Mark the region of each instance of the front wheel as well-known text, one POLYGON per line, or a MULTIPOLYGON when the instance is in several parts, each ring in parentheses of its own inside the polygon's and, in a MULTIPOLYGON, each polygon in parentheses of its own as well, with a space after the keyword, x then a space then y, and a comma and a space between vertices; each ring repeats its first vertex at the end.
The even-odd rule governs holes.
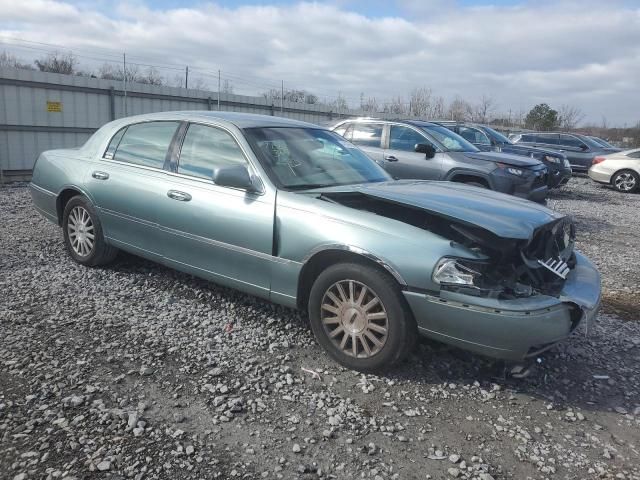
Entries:
POLYGON ((640 179, 639 175, 635 172, 630 170, 622 170, 614 175, 611 182, 614 188, 619 191, 625 193, 631 193, 637 190, 640 183, 640 179))
POLYGON ((312 329, 317 340, 330 355, 345 367, 364 372, 378 371, 390 367, 398 362, 408 354, 417 337, 417 331, 413 317, 405 303, 397 283, 389 275, 369 266, 349 263, 333 265, 319 275, 312 288, 309 301, 309 316, 312 329))
POLYGON ((87 198, 79 195, 70 199, 64 208, 62 225, 65 245, 69 254, 76 262, 86 266, 97 266, 106 264, 112 261, 117 255, 117 249, 106 243, 104 237, 101 224, 95 209, 87 198))

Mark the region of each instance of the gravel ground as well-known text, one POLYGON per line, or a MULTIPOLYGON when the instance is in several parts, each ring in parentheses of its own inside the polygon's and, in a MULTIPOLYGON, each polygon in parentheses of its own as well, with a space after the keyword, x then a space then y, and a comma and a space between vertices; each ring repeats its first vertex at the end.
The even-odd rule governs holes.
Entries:
POLYGON ((317 478, 426 479, 430 478, 521 479, 640 478, 640 309, 637 302, 640 278, 635 269, 640 260, 640 195, 622 195, 578 177, 551 199, 548 205, 578 218, 580 248, 595 260, 602 272, 606 303, 592 336, 577 335, 547 353, 532 374, 523 381, 505 377, 503 365, 425 340, 407 362, 384 376, 360 375, 337 366, 316 345, 304 318, 296 312, 211 284, 125 254, 107 269, 89 269, 73 264, 64 251, 60 230, 34 212, 25 186, 0 188, 0 477, 10 479, 53 478, 195 478, 317 478))

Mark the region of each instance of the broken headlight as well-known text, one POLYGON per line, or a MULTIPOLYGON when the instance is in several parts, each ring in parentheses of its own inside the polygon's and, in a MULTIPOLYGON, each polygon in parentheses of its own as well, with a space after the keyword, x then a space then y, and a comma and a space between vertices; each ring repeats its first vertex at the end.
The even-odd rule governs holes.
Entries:
POLYGON ((445 285, 465 285, 470 286, 477 285, 477 278, 481 276, 481 273, 470 266, 465 264, 464 260, 451 258, 443 258, 437 263, 433 273, 432 278, 435 283, 445 285))

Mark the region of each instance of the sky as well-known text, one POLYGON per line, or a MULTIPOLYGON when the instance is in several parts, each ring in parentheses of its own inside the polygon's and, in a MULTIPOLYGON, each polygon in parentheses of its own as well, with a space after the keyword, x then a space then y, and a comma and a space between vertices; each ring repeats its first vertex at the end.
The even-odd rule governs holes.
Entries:
POLYGON ((257 93, 279 85, 307 90, 329 100, 340 94, 355 105, 362 94, 382 102, 401 95, 406 101, 412 88, 426 87, 449 102, 458 96, 474 103, 484 95, 493 98, 497 113, 527 111, 535 104, 545 102, 556 108, 566 104, 582 109, 586 122, 622 126, 640 122, 640 0, 553 0, 529 1, 507 0, 335 0, 324 2, 301 2, 293 0, 213 1, 140 0, 126 1, 0 0, 0 51, 8 50, 29 61, 58 45, 79 54, 80 62, 94 65, 107 60, 117 62, 124 50, 131 62, 156 65, 163 75, 181 76, 185 65, 190 65, 192 82, 200 75, 202 80, 215 84, 218 68, 238 93, 257 93))

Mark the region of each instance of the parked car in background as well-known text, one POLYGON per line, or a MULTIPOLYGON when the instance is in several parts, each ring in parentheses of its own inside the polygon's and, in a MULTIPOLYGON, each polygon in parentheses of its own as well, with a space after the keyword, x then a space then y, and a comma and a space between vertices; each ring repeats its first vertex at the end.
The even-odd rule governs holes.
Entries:
POLYGON ((608 142, 605 140, 595 136, 588 136, 588 138, 589 138, 603 147, 612 151, 620 151, 622 150, 612 145, 608 142))
POLYGON ((575 249, 575 227, 570 217, 525 200, 456 183, 425 181, 396 181, 355 146, 329 130, 303 122, 262 115, 203 111, 150 114, 116 120, 103 126, 80 148, 42 152, 37 160, 30 189, 36 210, 61 227, 66 248, 73 261, 89 267, 109 263, 120 249, 265 299, 308 312, 312 329, 319 343, 342 365, 365 372, 388 368, 406 356, 420 334, 490 356, 518 361, 536 355, 570 335, 582 323, 588 330, 595 318, 600 300, 600 275, 592 263, 575 249))
POLYGON ((526 145, 516 145, 511 140, 501 133, 486 125, 465 122, 447 121, 436 121, 436 123, 446 127, 458 134, 483 151, 493 151, 530 157, 542 162, 547 166, 549 172, 548 177, 548 188, 555 188, 566 184, 571 177, 572 171, 566 156, 562 153, 556 150, 545 149, 526 145))
POLYGON ((421 121, 391 121, 375 119, 349 119, 334 125, 333 130, 358 146, 396 178, 411 179, 446 180, 474 185, 540 202, 545 200, 548 192, 547 181, 548 170, 540 161, 524 157, 495 152, 483 152, 460 136, 443 126, 433 123, 421 121))
POLYGON ((620 192, 629 193, 637 191, 640 187, 640 148, 612 153, 595 157, 592 165, 588 172, 589 177, 597 182, 610 185, 620 192))
POLYGON ((515 134, 509 138, 515 143, 519 145, 529 145, 535 147, 558 150, 566 155, 572 170, 577 171, 586 172, 590 167, 594 158, 598 155, 609 153, 612 151, 605 148, 585 135, 569 133, 543 132, 527 132, 515 134))

